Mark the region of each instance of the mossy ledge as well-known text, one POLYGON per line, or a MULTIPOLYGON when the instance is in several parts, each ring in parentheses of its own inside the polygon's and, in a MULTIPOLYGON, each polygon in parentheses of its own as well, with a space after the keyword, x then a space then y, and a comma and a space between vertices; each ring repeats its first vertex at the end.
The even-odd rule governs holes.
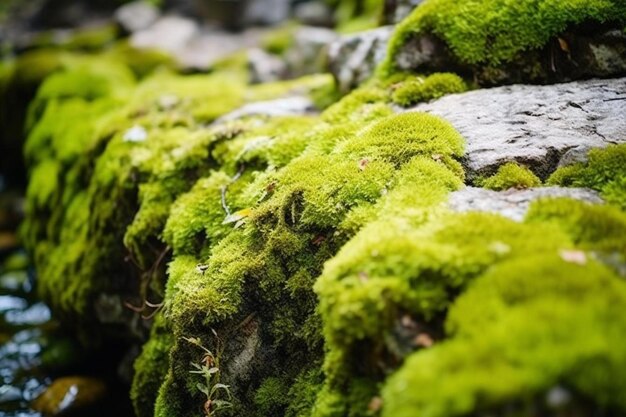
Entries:
MULTIPOLYGON (((82 55, 44 80, 30 108, 26 156, 30 171, 26 222, 22 234, 39 270, 39 292, 61 316, 74 323, 85 340, 95 343, 94 335, 136 341, 148 338, 136 363, 131 394, 138 417, 202 416, 207 402, 228 401, 232 407, 219 409, 214 415, 303 417, 518 415, 538 410, 548 415, 578 411, 619 415, 625 413, 626 359, 624 333, 626 222, 623 181, 623 146, 590 153, 589 161, 559 171, 547 182, 596 188, 605 196, 606 204, 596 205, 565 199, 545 199, 534 202, 522 223, 493 214, 452 212, 446 205, 449 193, 464 187, 465 174, 459 161, 464 152, 464 139, 446 120, 424 113, 393 114, 395 80, 372 80, 317 114, 273 117, 256 115, 216 124, 214 120, 246 103, 297 94, 332 100, 336 97, 330 77, 322 75, 271 85, 251 86, 237 59, 210 74, 178 75, 163 69, 138 77, 123 59, 97 60, 82 55), (194 373, 207 360, 219 361, 219 383, 229 385, 228 393, 194 373), (118 315, 106 306, 125 304, 154 319, 150 331, 129 307, 118 315), (545 400, 556 388, 571 400, 564 405, 545 400)), ((499 189, 540 185, 521 165, 505 165, 483 186, 499 189)), ((406 78, 408 102, 424 100, 466 88, 457 76, 448 74, 429 91, 415 93, 415 78, 406 78)))

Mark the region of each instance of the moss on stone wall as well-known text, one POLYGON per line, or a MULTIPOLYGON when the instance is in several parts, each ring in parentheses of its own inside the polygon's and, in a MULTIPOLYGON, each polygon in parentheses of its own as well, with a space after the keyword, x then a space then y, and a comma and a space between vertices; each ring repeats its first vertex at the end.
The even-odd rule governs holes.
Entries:
MULTIPOLYGON (((336 99, 331 79, 324 75, 268 85, 250 86, 239 56, 223 62, 210 74, 178 75, 162 70, 143 78, 145 67, 126 60, 124 50, 97 60, 74 56, 45 81, 31 106, 25 154, 31 170, 23 237, 38 266, 40 292, 57 314, 77 324, 85 337, 102 331, 92 323, 127 324, 133 322, 130 308, 123 317, 106 316, 102 298, 134 306, 143 314, 156 313, 150 336, 137 360, 131 394, 138 417, 201 416, 207 403, 206 382, 190 371, 207 359, 205 347, 218 359, 220 383, 230 385, 231 398, 220 388, 211 400, 231 401, 234 406, 215 415, 312 417, 507 414, 548 408, 543 398, 556 387, 566 390, 573 402, 597 411, 624 413, 624 324, 620 319, 626 294, 622 276, 626 246, 626 216, 623 211, 622 146, 590 153, 589 162, 558 170, 550 182, 599 189, 611 205, 593 205, 565 199, 535 201, 523 223, 492 214, 452 212, 446 204, 449 193, 464 187, 463 138, 447 121, 426 113, 394 114, 392 101, 405 105, 466 88, 458 77, 448 74, 430 76, 416 89, 417 79, 404 75, 370 81, 317 114, 282 116, 250 115, 228 120, 219 117, 249 102, 293 95, 323 96, 326 105, 336 99)), ((539 185, 535 177, 520 166, 508 163, 482 185, 494 189, 539 185)), ((100 336, 132 337, 113 326, 100 336)), ((441 2, 432 0, 417 10, 423 14, 441 2)), ((609 13, 600 6, 593 16, 609 13)))
POLYGON ((461 63, 468 64, 486 64, 494 66, 511 61, 520 52, 542 47, 553 37, 564 31, 568 26, 588 22, 614 22, 622 26, 626 20, 626 4, 622 1, 591 0, 587 1, 571 0, 534 0, 521 2, 512 0, 485 0, 469 1, 443 0, 427 0, 418 7, 403 21, 399 24, 389 44, 388 57, 383 69, 393 73, 394 58, 404 43, 413 36, 421 34, 432 33, 443 40, 461 63))

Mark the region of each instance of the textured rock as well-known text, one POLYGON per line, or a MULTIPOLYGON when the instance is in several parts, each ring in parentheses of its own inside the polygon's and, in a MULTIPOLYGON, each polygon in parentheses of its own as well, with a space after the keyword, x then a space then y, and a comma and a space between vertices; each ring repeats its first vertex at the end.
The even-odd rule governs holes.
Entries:
POLYGON ((263 115, 273 117, 295 115, 300 115, 310 113, 314 113, 316 109, 312 101, 307 97, 296 96, 267 101, 263 101, 246 104, 240 108, 221 117, 213 123, 216 124, 249 116, 263 115))
POLYGON ((385 0, 384 5, 384 17, 386 22, 390 24, 398 23, 401 21, 411 13, 413 9, 423 2, 423 0, 385 0))
POLYGON ((342 37, 330 45, 328 53, 330 70, 337 80, 341 89, 346 91, 356 86, 370 77, 373 73, 375 68, 384 58, 386 54, 388 42, 393 30, 393 26, 385 26, 376 29, 342 37))
POLYGON ((186 47, 193 37, 197 35, 199 27, 193 20, 176 16, 166 16, 161 18, 148 28, 137 32, 132 35, 130 41, 132 45, 138 48, 159 48, 171 53, 175 53, 186 47))
POLYGON ((522 221, 531 203, 535 200, 542 198, 553 198, 564 197, 599 204, 603 202, 597 192, 582 188, 570 188, 552 187, 534 188, 521 190, 513 189, 498 192, 481 188, 467 187, 451 194, 448 205, 455 211, 462 212, 475 211, 496 213, 516 221, 522 221))
POLYGON ((153 5, 144 1, 136 1, 124 5, 117 9, 114 15, 114 18, 117 24, 126 32, 131 33, 146 29, 158 19, 159 15, 159 10, 153 5))
POLYGON ((333 22, 333 11, 325 2, 319 1, 310 1, 295 5, 294 10, 294 17, 299 21, 306 25, 317 26, 332 26, 333 22))
POLYGON ((250 78, 252 83, 264 83, 276 81, 281 79, 286 75, 287 69, 286 63, 277 56, 270 54, 259 48, 253 48, 248 51, 248 65, 250 72, 250 78))
POLYGON ((474 91, 446 96, 436 101, 419 105, 409 110, 427 112, 441 116, 451 122, 467 141, 467 150, 464 162, 469 178, 493 173, 499 165, 509 161, 516 161, 529 167, 535 174, 544 179, 555 169, 565 155, 571 160, 571 150, 603 147, 609 144, 626 142, 626 77, 619 79, 593 80, 546 86, 515 85, 474 91))
POLYGON ((206 70, 216 61, 242 49, 256 46, 261 36, 260 30, 252 29, 239 33, 233 33, 220 30, 201 27, 193 20, 178 16, 164 16, 146 29, 135 32, 130 38, 131 45, 137 48, 144 49, 158 48, 171 54, 182 68, 206 70))
POLYGON ((324 28, 304 26, 300 28, 295 32, 293 45, 286 53, 285 57, 291 77, 295 77, 318 72, 324 72, 326 64, 325 59, 328 49, 333 42, 338 39, 337 33, 332 30, 324 28))

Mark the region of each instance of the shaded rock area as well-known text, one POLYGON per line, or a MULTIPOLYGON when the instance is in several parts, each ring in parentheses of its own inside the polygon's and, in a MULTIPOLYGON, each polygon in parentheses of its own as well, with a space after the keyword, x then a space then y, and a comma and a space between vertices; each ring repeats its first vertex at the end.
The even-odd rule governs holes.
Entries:
POLYGON ((405 41, 394 56, 394 61, 399 70, 422 72, 439 71, 453 69, 474 78, 480 85, 488 86, 517 83, 553 83, 595 77, 604 77, 619 76, 626 73, 626 35, 620 26, 612 25, 587 24, 572 27, 552 39, 542 48, 528 50, 521 53, 513 60, 496 66, 481 63, 467 64, 459 61, 445 43, 437 37, 430 33, 415 35, 405 41))
POLYGON ((579 149, 585 149, 626 142, 626 78, 603 80, 593 80, 545 86, 514 85, 450 95, 435 101, 415 106, 409 111, 423 111, 441 116, 449 120, 466 139, 467 147, 464 163, 469 178, 493 173, 499 165, 509 161, 516 161, 526 165, 543 180, 555 169, 565 155, 567 161, 572 160, 572 153, 579 149))
POLYGON ((552 187, 534 188, 521 190, 517 189, 512 189, 504 191, 495 191, 474 187, 467 187, 458 191, 452 192, 448 204, 451 209, 458 212, 469 212, 473 211, 495 213, 516 221, 522 221, 531 203, 537 199, 546 198, 568 198, 598 204, 603 202, 596 191, 580 188, 570 188, 552 187))
POLYGON ((387 50, 387 43, 393 32, 393 26, 386 26, 353 35, 344 36, 330 45, 328 53, 329 61, 329 68, 335 77, 341 90, 348 91, 372 76, 375 69, 380 62, 385 58, 387 50))

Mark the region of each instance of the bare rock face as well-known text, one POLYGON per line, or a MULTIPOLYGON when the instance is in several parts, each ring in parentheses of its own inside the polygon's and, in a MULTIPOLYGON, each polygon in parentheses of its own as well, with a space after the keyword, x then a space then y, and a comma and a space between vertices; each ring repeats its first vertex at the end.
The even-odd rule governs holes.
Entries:
POLYGON ((280 80, 284 78, 287 71, 287 65, 283 60, 276 56, 268 53, 260 48, 253 48, 247 51, 248 59, 248 66, 250 73, 251 82, 255 84, 272 82, 280 80))
POLYGON ((384 5, 384 14, 385 22, 391 24, 398 23, 408 16, 417 6, 423 2, 423 0, 385 0, 384 5))
POLYGON ((224 122, 238 119, 249 116, 263 116, 274 117, 300 115, 307 114, 311 114, 317 111, 315 106, 309 97, 295 96, 272 100, 256 102, 247 104, 231 112, 224 115, 215 121, 214 124, 220 124, 224 122))
POLYGON ((393 31, 393 26, 384 26, 379 28, 347 36, 342 37, 330 45, 328 53, 329 63, 330 70, 338 82, 339 86, 342 91, 347 91, 356 86, 370 77, 379 63, 384 59, 387 51, 387 44, 393 31))
POLYGON ((408 110, 427 112, 446 118, 467 140, 466 154, 463 162, 470 180, 478 175, 490 175, 504 162, 515 161, 527 166, 543 180, 559 166, 583 159, 588 149, 626 142, 626 77, 617 79, 593 80, 543 86, 517 85, 478 90, 460 94, 453 94, 432 102, 418 105, 408 110))
POLYGON ((121 28, 128 33, 133 33, 141 30, 146 29, 158 19, 160 13, 158 8, 148 2, 139 0, 126 4, 117 9, 114 14, 114 19, 121 28))
POLYGON ((513 189, 499 192, 481 188, 467 187, 461 190, 451 193, 448 204, 453 211, 464 212, 475 211, 496 213, 516 221, 522 221, 531 203, 539 198, 570 198, 600 205, 603 201, 595 191, 582 188, 570 188, 552 187, 534 188, 521 190, 513 189))
POLYGON ((324 72, 326 65, 325 58, 330 45, 338 39, 338 34, 330 29, 318 27, 307 26, 303 26, 295 32, 293 45, 286 51, 285 60, 291 77, 297 77, 318 72, 324 72))

